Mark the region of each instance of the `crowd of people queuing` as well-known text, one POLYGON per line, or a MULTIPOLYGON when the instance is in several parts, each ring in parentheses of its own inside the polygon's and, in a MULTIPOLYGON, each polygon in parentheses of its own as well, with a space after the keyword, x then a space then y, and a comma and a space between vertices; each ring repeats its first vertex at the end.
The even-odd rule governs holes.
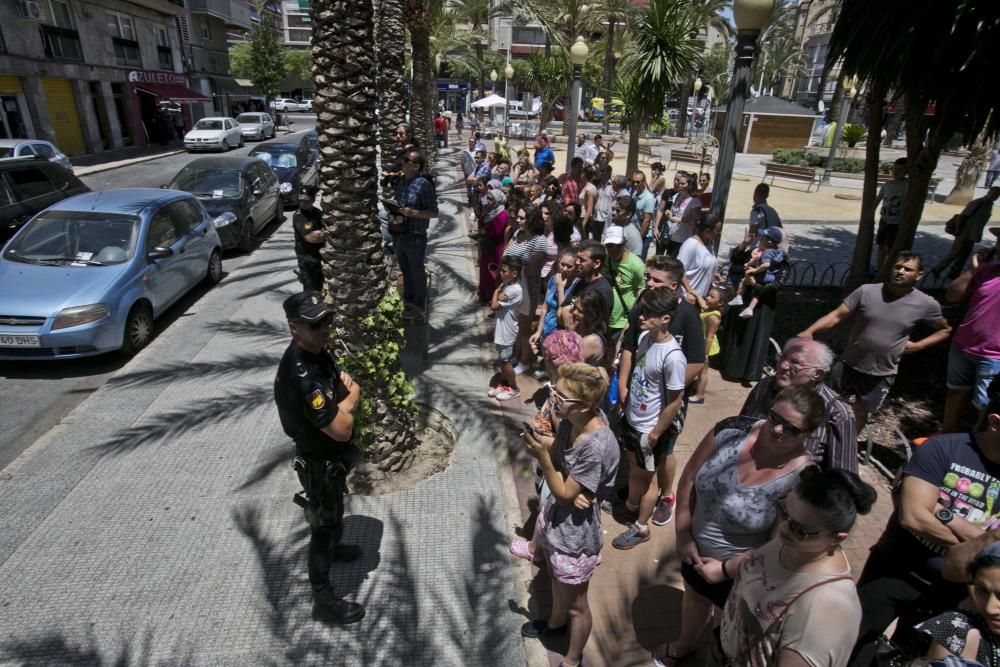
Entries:
MULTIPOLYGON (((873 665, 891 649, 932 660, 963 657, 969 664, 1000 665, 1000 543, 1000 419, 1000 227, 990 228, 997 246, 973 255, 947 288, 947 301, 968 303, 967 315, 954 333, 937 301, 916 287, 924 273, 924 258, 907 250, 892 258, 889 280, 861 286, 829 313, 786 342, 771 375, 762 375, 778 299, 795 248, 769 198, 768 185, 758 184, 741 242, 720 250, 721 221, 706 213, 711 193, 710 176, 678 170, 670 181, 661 162, 631 174, 614 174, 612 144, 580 138, 567 172, 556 175, 554 150, 544 133, 535 138, 534 151, 511 152, 502 138, 488 145, 471 120, 465 183, 479 251, 479 301, 491 310, 499 375, 487 394, 499 402, 520 398, 525 373, 543 383, 544 402, 522 432, 526 449, 537 461, 539 508, 533 537, 510 542, 511 553, 546 568, 553 584, 553 611, 522 626, 529 639, 569 634, 565 667, 579 666, 592 627, 587 586, 601 560, 602 520, 611 515, 627 527, 610 541, 616 550, 642 549, 653 529, 673 522, 684 590, 680 634, 653 651, 653 664, 671 667, 693 653, 704 629, 714 627, 713 653, 721 665, 873 665), (895 509, 856 584, 842 547, 858 516, 871 510, 877 493, 858 476, 857 436, 891 390, 901 359, 951 339, 942 432, 917 449, 894 488, 895 509), (709 363, 727 379, 755 384, 738 415, 725 417, 708 430, 680 472, 673 451, 691 406, 706 405, 709 363), (852 325, 840 356, 813 336, 851 318, 852 325), (977 428, 963 433, 959 419, 970 402, 979 413, 977 428), (916 327, 930 328, 928 336, 912 339, 916 327), (892 641, 882 634, 898 618, 892 641)), ((400 132, 402 162, 415 165, 396 190, 403 197, 422 161, 409 132, 400 132)), ((878 195, 885 202, 899 197, 898 182, 878 195)), ((993 193, 970 213, 978 216, 997 196, 993 193)))

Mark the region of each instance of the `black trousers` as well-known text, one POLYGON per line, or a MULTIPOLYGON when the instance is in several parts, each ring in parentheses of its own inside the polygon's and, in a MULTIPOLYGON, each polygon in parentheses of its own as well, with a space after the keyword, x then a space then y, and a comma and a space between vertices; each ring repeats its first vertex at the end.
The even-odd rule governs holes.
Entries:
POLYGON ((313 290, 322 292, 324 284, 324 277, 322 271, 322 265, 320 259, 307 255, 298 255, 299 280, 302 284, 304 290, 313 290))
POLYGON ((310 524, 311 536, 308 551, 308 574, 313 589, 317 591, 330 586, 330 573, 333 554, 342 539, 343 531, 343 499, 342 494, 339 504, 339 514, 336 522, 330 525, 320 525, 310 524))
POLYGON ((918 646, 926 643, 926 637, 912 630, 915 625, 935 615, 957 607, 967 592, 964 586, 944 581, 939 574, 928 572, 915 573, 908 567, 899 563, 897 558, 886 556, 873 549, 856 586, 862 609, 862 617, 858 638, 849 663, 850 667, 868 667, 875 664, 876 642, 893 620, 899 618, 892 639, 903 648, 913 648, 921 655, 927 650, 918 646))

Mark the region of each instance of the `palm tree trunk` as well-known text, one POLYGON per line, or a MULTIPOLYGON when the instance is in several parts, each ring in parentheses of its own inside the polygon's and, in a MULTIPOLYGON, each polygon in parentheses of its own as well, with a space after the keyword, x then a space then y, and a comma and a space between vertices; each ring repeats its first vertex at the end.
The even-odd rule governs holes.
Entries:
MULTIPOLYGON (((377 216, 376 99, 375 74, 376 68, 371 0, 314 0, 312 5, 313 47, 318 140, 321 148, 320 177, 325 248, 321 251, 327 296, 336 314, 336 338, 347 343, 352 354, 347 359, 372 353, 374 346, 387 347, 383 333, 364 323, 390 291, 389 279, 377 216)), ((413 421, 408 410, 394 403, 387 381, 379 381, 381 373, 400 373, 399 355, 377 349, 380 368, 373 374, 351 366, 345 359, 345 368, 361 386, 363 399, 354 433, 367 429, 369 436, 356 438, 377 467, 401 469, 412 461, 414 444, 413 421)))
POLYGON ((860 219, 851 267, 844 288, 846 293, 852 291, 862 283, 868 270, 875 233, 875 200, 877 193, 877 179, 879 171, 880 137, 885 89, 873 82, 866 101, 868 130, 864 179, 860 219))
POLYGON ((838 77, 834 94, 829 107, 829 117, 831 123, 839 122, 839 118, 840 108, 844 98, 844 92, 842 78, 838 77))
POLYGON ((975 197, 975 189, 983 162, 990 150, 990 138, 985 129, 989 124, 989 118, 984 124, 984 128, 969 147, 969 153, 963 160, 957 168, 955 185, 944 201, 945 204, 956 205, 966 205, 975 197))
POLYGON ((411 106, 411 124, 420 147, 427 157, 428 168, 432 167, 436 158, 437 148, 433 125, 435 108, 434 101, 434 90, 435 82, 431 54, 430 31, 423 21, 418 24, 410 26, 412 53, 413 81, 413 94, 411 106))
POLYGON ((405 28, 403 20, 403 8, 401 0, 379 0, 377 10, 378 28, 375 33, 376 37, 377 65, 377 82, 379 110, 379 143, 381 151, 381 164, 383 173, 388 172, 398 150, 394 135, 395 128, 405 122, 406 112, 405 84, 403 78, 405 67, 405 58, 403 48, 405 41, 405 28))
POLYGON ((479 91, 480 97, 485 97, 485 70, 483 60, 483 45, 478 42, 475 48, 476 52, 477 62, 479 66, 479 91))
POLYGON ((635 118, 629 124, 629 138, 626 162, 626 175, 630 176, 638 170, 638 157, 641 123, 641 118, 635 118))
POLYGON ((610 117, 612 102, 612 92, 614 84, 614 72, 615 68, 614 55, 614 39, 615 25, 616 21, 614 16, 608 16, 609 25, 606 38, 604 65, 604 76, 603 80, 604 94, 604 106, 603 133, 608 135, 610 124, 610 117))

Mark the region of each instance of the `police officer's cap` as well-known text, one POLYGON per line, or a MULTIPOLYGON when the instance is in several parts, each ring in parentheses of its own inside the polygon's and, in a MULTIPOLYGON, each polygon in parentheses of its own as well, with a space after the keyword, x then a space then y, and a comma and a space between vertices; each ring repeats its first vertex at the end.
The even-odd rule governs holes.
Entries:
POLYGON ((283 307, 288 320, 303 320, 307 322, 315 322, 333 312, 325 302, 319 292, 312 290, 308 290, 288 297, 283 303, 283 307))
POLYGON ((303 186, 299 192, 298 199, 301 201, 314 201, 317 191, 317 189, 313 186, 303 186))

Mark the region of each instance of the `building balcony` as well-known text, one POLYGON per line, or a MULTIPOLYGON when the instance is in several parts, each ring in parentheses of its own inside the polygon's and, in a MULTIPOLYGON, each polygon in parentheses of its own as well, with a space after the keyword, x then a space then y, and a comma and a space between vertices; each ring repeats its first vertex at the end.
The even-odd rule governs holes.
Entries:
POLYGON ((250 8, 244 3, 236 0, 187 0, 189 8, 192 14, 204 14, 218 18, 224 21, 227 28, 240 28, 249 31, 253 26, 250 8))
POLYGON ((184 8, 182 3, 176 2, 169 0, 126 0, 128 3, 146 8, 168 16, 185 16, 184 8))
POLYGON ((808 27, 806 33, 808 37, 811 37, 825 35, 832 33, 835 25, 835 22, 824 22, 812 25, 808 27))

